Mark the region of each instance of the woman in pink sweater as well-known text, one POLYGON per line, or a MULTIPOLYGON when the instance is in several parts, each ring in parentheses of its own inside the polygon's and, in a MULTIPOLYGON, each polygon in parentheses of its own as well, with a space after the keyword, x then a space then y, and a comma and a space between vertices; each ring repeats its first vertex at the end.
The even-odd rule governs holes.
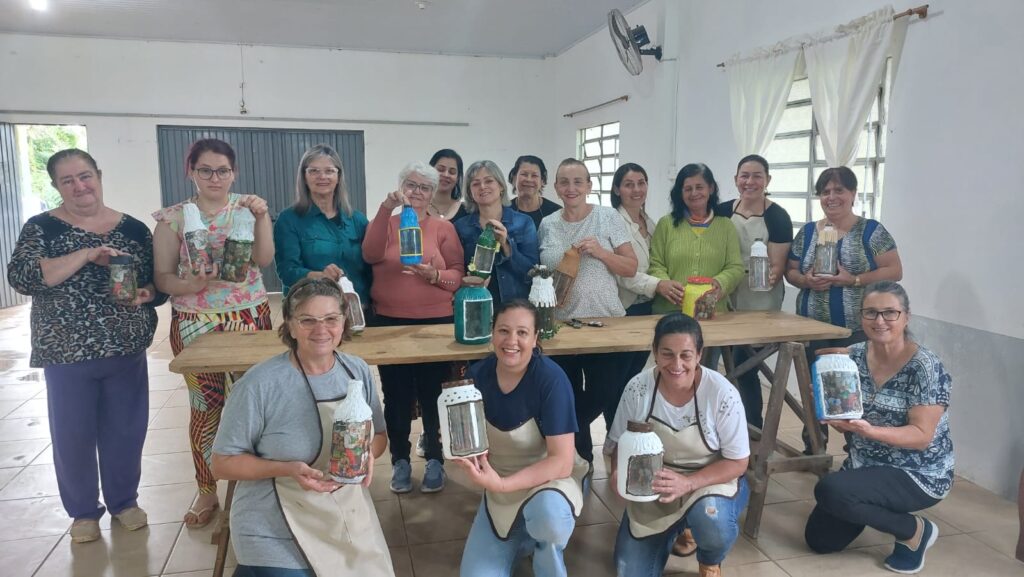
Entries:
MULTIPOLYGON (((412 162, 399 173, 399 188, 386 197, 367 229, 362 246, 364 260, 373 267, 371 291, 376 326, 414 325, 452 323, 453 319, 453 294, 460 286, 464 271, 464 252, 457 234, 451 222, 428 215, 427 208, 439 182, 438 171, 423 162, 412 162), (400 217, 391 213, 404 204, 410 205, 417 214, 422 232, 422 263, 414 266, 401 265, 398 235, 400 217)), ((427 493, 443 490, 445 482, 437 406, 442 381, 448 376, 450 363, 427 363, 416 365, 379 366, 393 470, 391 491, 403 494, 412 490, 409 440, 414 402, 418 400, 422 410, 427 464, 420 490, 427 493)))

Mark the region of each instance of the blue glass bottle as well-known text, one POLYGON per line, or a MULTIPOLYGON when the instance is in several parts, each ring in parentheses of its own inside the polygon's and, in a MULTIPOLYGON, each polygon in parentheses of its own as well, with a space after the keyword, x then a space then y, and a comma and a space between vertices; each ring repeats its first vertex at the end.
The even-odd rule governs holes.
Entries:
POLYGON ((406 204, 403 208, 400 216, 399 235, 400 261, 404 265, 416 265, 421 263, 422 259, 422 230, 419 224, 417 215, 415 211, 410 205, 406 204))

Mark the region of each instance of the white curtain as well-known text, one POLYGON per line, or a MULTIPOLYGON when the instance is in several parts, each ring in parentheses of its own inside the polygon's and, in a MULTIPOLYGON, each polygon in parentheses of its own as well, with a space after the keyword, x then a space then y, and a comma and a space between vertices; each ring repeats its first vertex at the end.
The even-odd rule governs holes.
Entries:
POLYGON ((809 40, 803 48, 814 114, 818 127, 826 161, 830 167, 851 165, 855 160, 860 136, 869 113, 885 68, 886 59, 891 55, 898 62, 909 17, 893 21, 894 10, 889 6, 835 29, 833 33, 809 40))
POLYGON ((772 141, 785 109, 792 83, 799 50, 780 44, 743 59, 736 57, 726 62, 726 71, 728 76, 733 133, 739 155, 757 154, 764 155, 772 141))

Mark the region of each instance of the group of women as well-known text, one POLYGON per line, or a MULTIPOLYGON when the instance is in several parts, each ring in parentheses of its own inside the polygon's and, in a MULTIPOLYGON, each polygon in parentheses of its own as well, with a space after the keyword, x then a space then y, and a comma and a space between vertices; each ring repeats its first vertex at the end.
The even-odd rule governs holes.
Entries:
POLYGON ((717 351, 705 347, 699 323, 678 311, 689 277, 709 277, 718 310, 780 310, 784 278, 799 289, 797 313, 853 330, 845 341, 812 343, 807 355, 822 347, 848 346, 863 383, 864 419, 832 422, 845 436, 850 455, 841 468, 816 486, 817 505, 807 524, 807 543, 815 552, 840 551, 869 525, 898 539, 886 566, 897 572, 919 571, 938 530, 932 522, 910 513, 934 505, 951 490, 953 458, 947 420, 950 379, 936 355, 914 342, 906 328, 911 313, 894 240, 880 223, 854 213, 857 180, 848 168, 825 169, 815 186, 825 217, 794 232, 791 219, 766 191, 771 179, 767 160, 754 154, 739 161, 734 179, 739 198, 719 203, 719 184, 706 164, 688 164, 680 170, 670 191, 671 213, 655 221, 647 212, 648 178, 640 164, 623 163, 613 177, 613 209, 587 203, 593 184, 585 163, 569 158, 559 164, 553 179, 560 206, 543 196, 549 171, 538 156, 521 156, 507 176, 491 160, 473 162, 464 173, 462 158, 449 148, 405 167, 371 220, 350 206, 341 157, 327 145, 314 146, 302 157, 296 179, 296 202, 272 223, 266 200, 232 192, 236 155, 225 142, 205 138, 191 145, 184 167, 195 188, 190 200, 155 212, 156 231, 102 204, 102 174, 91 156, 79 150, 61 151, 47 167, 64 204, 27 221, 7 272, 14 288, 32 296, 32 365, 45 368, 56 472, 74 543, 99 539, 99 481, 107 509, 129 530, 145 526, 147 517, 136 501, 148 405, 146 356, 157 323, 154 308, 169 297, 172 305, 171 342, 175 354, 204 332, 270 330, 270 309, 259 269, 274 261, 285 288, 280 336, 289 350, 242 375, 186 374, 191 410, 189 428, 199 493, 184 519, 189 528, 207 524, 217 508, 216 479, 240 480, 231 516, 239 576, 312 575, 344 565, 372 575, 391 574, 390 559, 365 486, 340 486, 323 477, 333 406, 358 386, 373 409, 375 458, 390 444, 393 492, 412 491, 410 428, 417 403, 423 419, 424 493, 442 491, 446 481, 436 402, 451 367, 444 363, 379 367, 383 404, 364 361, 337 351, 350 327, 338 279, 347 277, 360 295, 369 325, 386 326, 452 322, 452 296, 461 285, 479 235, 490 226, 500 246, 488 288, 495 302, 491 355, 467 371, 483 395, 491 452, 458 464, 485 492, 462 560, 462 575, 509 575, 519 556, 531 554, 536 575, 565 575, 562 555, 581 509, 594 457, 590 425, 601 414, 608 432, 603 453, 614 456, 628 421, 648 422, 666 447, 665 465, 653 482, 659 501, 628 504, 614 549, 619 575, 660 575, 669 554, 696 554, 702 576, 715 576, 738 535, 738 519, 750 494, 744 476, 750 451, 745 424, 761 425, 761 383, 754 373, 740 378, 738 390, 717 372, 717 351), (580 262, 572 288, 555 315, 560 319, 659 314, 648 367, 648 353, 544 357, 539 346, 537 312, 527 300, 530 268, 539 263, 555 269, 566 255, 580 262), (242 282, 222 281, 217 267, 233 222, 247 216, 254 221, 251 267, 242 282), (109 258, 132 257, 141 286, 135 303, 117 304, 107 297, 109 258), (415 210, 422 232, 422 263, 405 267, 398 252, 398 207, 415 210), (812 274, 816 242, 826 223, 839 230, 839 273, 829 278, 812 274), (772 271, 769 292, 749 291, 745 279, 752 243, 766 240, 772 271), (194 266, 184 240, 188 212, 197 209, 208 238, 212 268, 194 266))

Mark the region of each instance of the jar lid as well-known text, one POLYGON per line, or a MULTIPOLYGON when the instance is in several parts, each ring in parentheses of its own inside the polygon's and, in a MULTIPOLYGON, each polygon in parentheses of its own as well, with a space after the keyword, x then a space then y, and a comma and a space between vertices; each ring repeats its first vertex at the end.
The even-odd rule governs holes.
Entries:
POLYGON ((470 379, 462 379, 464 380, 459 380, 442 383, 442 388, 446 389, 464 386, 475 386, 474 380, 470 379))
POLYGON ((687 284, 712 284, 713 279, 709 277, 697 276, 691 276, 687 278, 687 284))
POLYGON ((128 265, 132 264, 132 255, 117 255, 109 257, 109 263, 117 265, 128 265))
POLYGON ((629 420, 627 423, 627 431, 631 432, 648 433, 653 431, 653 426, 646 422, 635 421, 629 420))
POLYGON ((816 356, 831 354, 835 354, 848 355, 850 349, 842 347, 833 347, 831 348, 824 348, 816 350, 815 353, 816 356))

